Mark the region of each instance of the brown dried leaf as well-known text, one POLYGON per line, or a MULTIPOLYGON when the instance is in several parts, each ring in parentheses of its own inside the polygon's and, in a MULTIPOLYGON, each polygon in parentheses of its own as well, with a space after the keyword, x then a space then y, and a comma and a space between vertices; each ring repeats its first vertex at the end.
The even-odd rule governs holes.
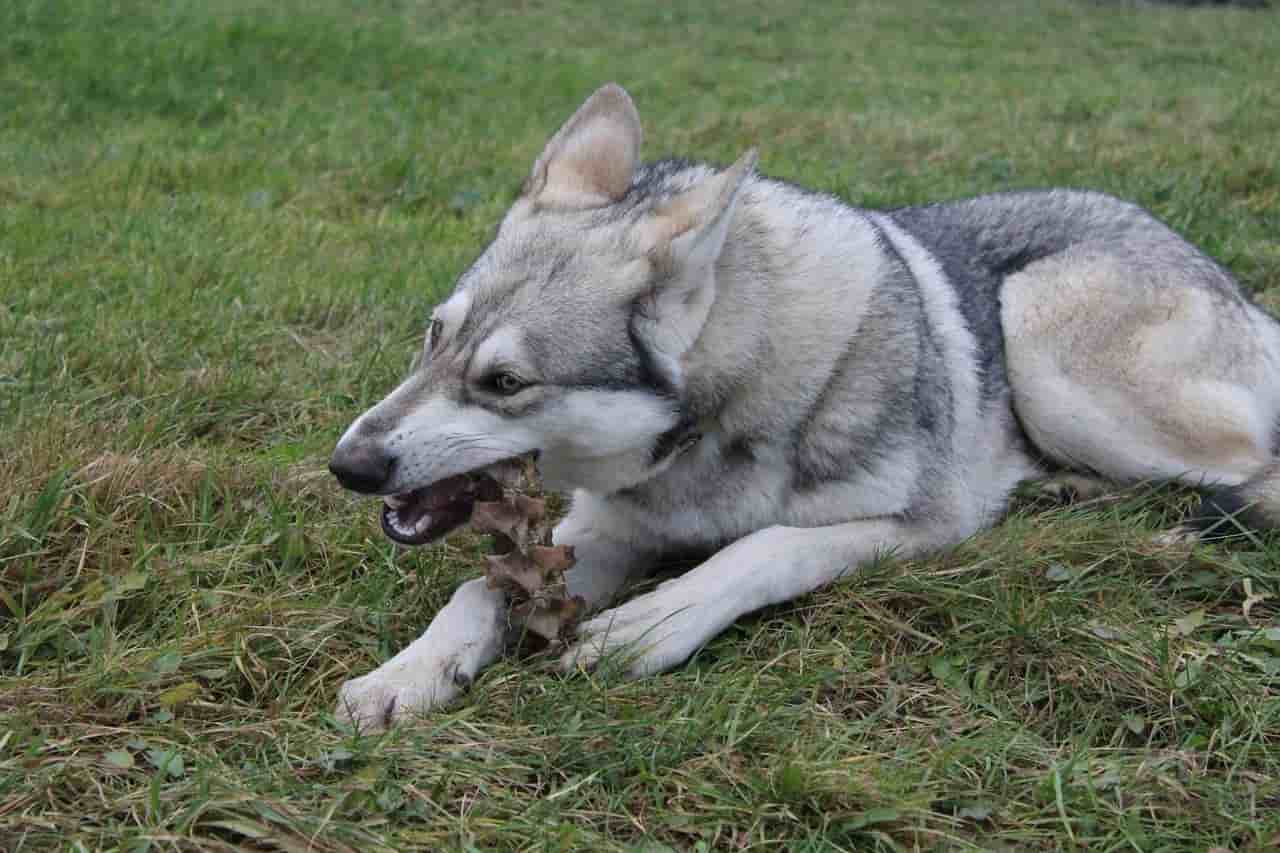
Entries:
POLYGON ((542 499, 528 497, 518 493, 513 496, 512 501, 517 512, 526 519, 531 527, 540 524, 546 517, 546 502, 542 499))
POLYGON ((584 604, 580 597, 575 596, 567 599, 562 597, 544 601, 528 601, 513 608, 513 616, 522 622, 529 631, 553 643, 570 634, 584 604))
POLYGON ((505 590, 513 602, 511 617, 523 625, 532 633, 554 643, 570 633, 584 606, 582 598, 566 596, 562 574, 576 562, 573 546, 552 546, 549 526, 545 524, 547 513, 545 500, 508 492, 508 497, 500 501, 477 501, 473 509, 471 523, 474 530, 494 535, 495 554, 487 556, 486 582, 490 588, 505 590))
POLYGON ((499 550, 508 550, 500 539, 504 537, 512 543, 515 549, 524 552, 531 543, 541 542, 549 538, 549 533, 539 528, 546 515, 545 501, 517 494, 508 500, 496 501, 477 501, 472 509, 471 526, 479 532, 489 533, 499 537, 499 550))
POLYGON ((534 545, 529 548, 529 557, 543 572, 545 576, 549 578, 561 575, 568 569, 574 565, 576 559, 573 546, 569 545, 554 546, 534 545))
POLYGON ((544 570, 528 557, 517 551, 505 554, 485 556, 488 566, 486 574, 489 588, 504 588, 514 594, 522 593, 527 596, 535 596, 542 591, 546 583, 546 576, 544 570))
POLYGON ((481 501, 474 504, 471 519, 471 526, 479 532, 485 533, 500 534, 518 542, 523 540, 527 534, 529 524, 528 519, 519 512, 516 507, 506 501, 481 501))

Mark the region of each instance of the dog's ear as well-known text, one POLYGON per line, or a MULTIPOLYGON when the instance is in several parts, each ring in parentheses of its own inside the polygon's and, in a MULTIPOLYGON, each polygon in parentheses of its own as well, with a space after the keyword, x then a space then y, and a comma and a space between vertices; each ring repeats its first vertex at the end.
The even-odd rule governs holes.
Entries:
POLYGON ((758 158, 756 150, 751 148, 726 170, 703 180, 696 185, 658 207, 645 225, 645 239, 651 246, 650 255, 666 257, 667 262, 682 270, 706 268, 715 263, 723 247, 739 192, 753 170, 758 158))
POLYGON ((638 163, 642 134, 639 115, 630 97, 622 87, 610 82, 592 94, 551 139, 537 160, 525 186, 525 196, 540 205, 565 208, 587 208, 603 206, 621 199, 629 188, 638 163))
POLYGON ((640 227, 639 239, 658 271, 655 286, 638 301, 631 327, 634 340, 642 347, 659 380, 676 394, 683 385, 682 359, 699 336, 717 294, 714 267, 723 250, 740 192, 757 161, 757 152, 752 148, 726 170, 707 178, 657 208, 640 227))

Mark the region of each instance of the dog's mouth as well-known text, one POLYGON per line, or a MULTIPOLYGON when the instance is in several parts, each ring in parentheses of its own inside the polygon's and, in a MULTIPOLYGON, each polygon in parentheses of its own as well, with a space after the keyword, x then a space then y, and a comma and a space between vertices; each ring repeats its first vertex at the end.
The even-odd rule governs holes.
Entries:
POLYGON ((504 486, 515 485, 524 473, 525 457, 513 457, 499 462, 447 478, 417 489, 384 497, 380 523, 386 536, 399 544, 410 546, 422 545, 439 538, 469 521, 476 502, 501 500, 504 486))

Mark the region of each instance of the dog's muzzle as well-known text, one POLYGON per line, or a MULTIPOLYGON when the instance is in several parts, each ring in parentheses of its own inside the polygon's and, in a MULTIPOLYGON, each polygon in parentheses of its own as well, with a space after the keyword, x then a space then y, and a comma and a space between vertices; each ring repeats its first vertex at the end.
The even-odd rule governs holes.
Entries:
POLYGON ((330 470, 345 488, 364 494, 385 494, 380 517, 383 533, 401 545, 422 545, 439 538, 469 521, 476 502, 502 500, 504 486, 514 486, 529 471, 538 454, 534 452, 523 457, 514 457, 441 479, 436 482, 398 493, 386 494, 397 460, 371 443, 345 445, 340 441, 330 461, 330 470))
POLYGON ((470 520, 476 501, 499 501, 503 495, 501 483, 482 470, 450 477, 425 487, 384 498, 381 519, 382 530, 389 538, 402 545, 422 545, 439 538, 470 520))
POLYGON ((330 459, 329 468, 344 488, 363 494, 376 494, 381 492, 389 481, 396 462, 395 457, 385 452, 376 442, 340 442, 330 459))

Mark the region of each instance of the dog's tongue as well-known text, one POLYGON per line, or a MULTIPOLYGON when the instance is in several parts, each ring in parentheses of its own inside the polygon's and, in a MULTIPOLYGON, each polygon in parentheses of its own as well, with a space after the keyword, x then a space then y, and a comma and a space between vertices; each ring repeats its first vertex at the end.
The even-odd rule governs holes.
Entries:
POLYGON ((421 545, 440 537, 468 521, 476 500, 490 501, 502 499, 502 487, 496 480, 484 473, 473 473, 454 476, 405 494, 388 498, 384 504, 381 519, 384 532, 394 541, 407 545, 421 545))

